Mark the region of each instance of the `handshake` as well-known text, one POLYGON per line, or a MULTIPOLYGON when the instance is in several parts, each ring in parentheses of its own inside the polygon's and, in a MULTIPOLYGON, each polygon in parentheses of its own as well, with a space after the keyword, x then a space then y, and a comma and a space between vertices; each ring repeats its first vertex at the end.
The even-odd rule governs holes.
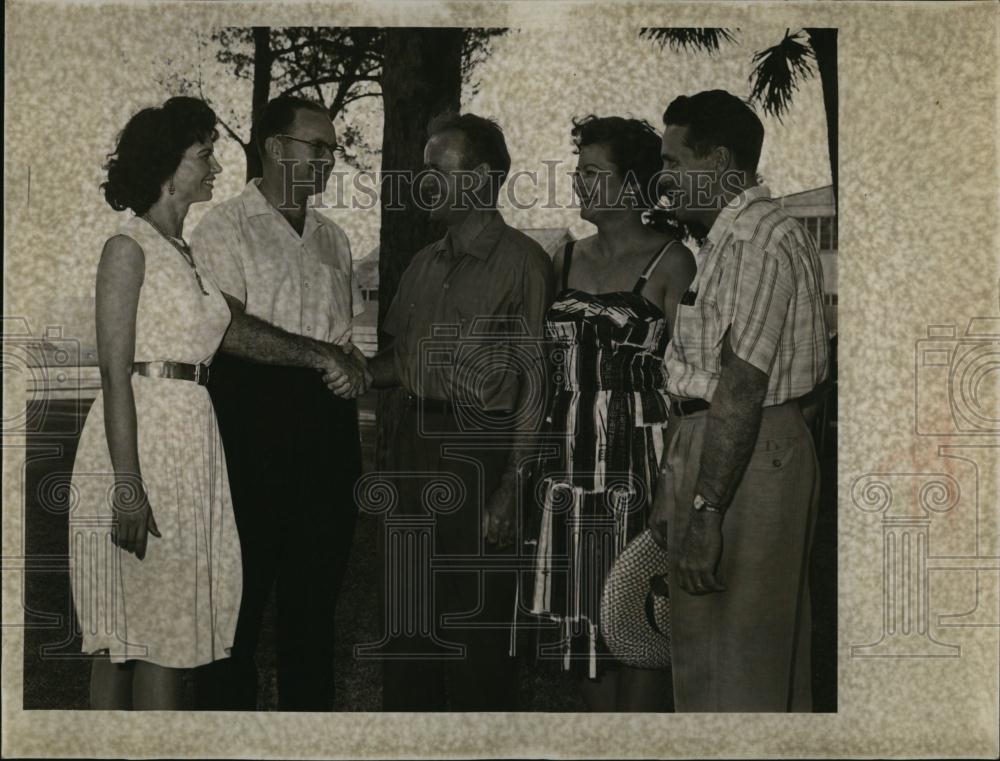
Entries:
POLYGON ((365 393, 371 386, 374 377, 367 367, 367 360, 358 348, 349 343, 344 346, 326 344, 321 352, 315 368, 322 373, 323 380, 332 393, 342 398, 353 399, 365 393))

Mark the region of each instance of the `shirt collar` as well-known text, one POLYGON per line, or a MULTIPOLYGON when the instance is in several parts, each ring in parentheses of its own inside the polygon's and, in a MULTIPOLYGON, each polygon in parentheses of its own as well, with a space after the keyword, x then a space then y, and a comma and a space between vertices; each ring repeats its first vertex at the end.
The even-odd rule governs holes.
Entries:
POLYGON ((735 220, 744 209, 752 202, 764 198, 771 198, 770 189, 764 185, 755 185, 742 191, 730 200, 720 213, 713 224, 706 238, 706 243, 715 244, 724 237, 735 220))
POLYGON ((242 192, 242 199, 245 210, 248 217, 257 216, 271 213, 274 210, 272 206, 263 195, 259 189, 261 178, 254 178, 249 181, 242 192))
MULTIPOLYGON (((252 217, 271 214, 273 213, 281 216, 279 211, 264 197, 259 188, 261 178, 253 178, 246 185, 241 194, 244 207, 247 217, 252 217)), ((301 239, 305 240, 319 227, 318 213, 312 207, 307 207, 301 239)))
POLYGON ((506 231, 506 224, 500 212, 495 212, 492 218, 487 224, 465 248, 461 250, 455 249, 455 239, 450 230, 445 235, 435 246, 435 252, 451 252, 471 255, 482 261, 486 260, 496 247, 506 231))

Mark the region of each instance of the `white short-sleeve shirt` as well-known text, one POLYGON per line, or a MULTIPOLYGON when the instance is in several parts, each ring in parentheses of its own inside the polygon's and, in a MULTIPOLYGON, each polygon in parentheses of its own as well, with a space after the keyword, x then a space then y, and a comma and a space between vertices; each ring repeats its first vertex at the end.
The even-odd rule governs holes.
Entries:
POLYGON ((307 210, 302 235, 298 234, 281 214, 261 193, 256 178, 248 183, 241 194, 218 205, 207 213, 191 234, 191 247, 198 264, 210 272, 222 291, 242 301, 247 313, 292 333, 339 344, 347 343, 351 337, 353 318, 365 309, 360 292, 353 280, 351 251, 347 236, 336 223, 312 209, 307 210))

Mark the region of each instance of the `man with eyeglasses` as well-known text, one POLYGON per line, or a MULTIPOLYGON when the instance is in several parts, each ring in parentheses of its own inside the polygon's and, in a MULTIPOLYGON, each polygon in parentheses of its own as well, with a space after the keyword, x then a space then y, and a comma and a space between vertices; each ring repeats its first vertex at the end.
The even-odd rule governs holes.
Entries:
POLYGON ((364 307, 352 278, 350 242, 339 226, 307 204, 311 196, 324 190, 334 165, 336 134, 325 108, 311 101, 288 96, 271 100, 257 117, 255 137, 264 175, 249 182, 240 194, 209 211, 192 234, 192 251, 228 297, 234 318, 211 371, 209 385, 224 443, 243 558, 243 595, 232 656, 197 671, 197 708, 249 710, 257 709, 256 652, 264 609, 276 584, 279 710, 324 711, 333 709, 334 614, 358 514, 352 492, 362 464, 355 397, 368 387, 364 357, 351 345, 352 320, 364 307), (328 391, 318 369, 342 378, 343 399, 328 391), (255 364, 236 358, 248 344, 270 364, 255 364))

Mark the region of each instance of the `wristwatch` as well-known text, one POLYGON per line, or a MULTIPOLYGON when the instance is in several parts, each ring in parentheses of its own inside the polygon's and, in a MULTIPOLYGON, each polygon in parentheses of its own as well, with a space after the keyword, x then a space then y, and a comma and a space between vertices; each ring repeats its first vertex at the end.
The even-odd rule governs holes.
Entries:
POLYGON ((712 512, 722 515, 723 511, 720 506, 714 504, 705 499, 701 494, 695 494, 693 501, 693 507, 696 512, 712 512))

